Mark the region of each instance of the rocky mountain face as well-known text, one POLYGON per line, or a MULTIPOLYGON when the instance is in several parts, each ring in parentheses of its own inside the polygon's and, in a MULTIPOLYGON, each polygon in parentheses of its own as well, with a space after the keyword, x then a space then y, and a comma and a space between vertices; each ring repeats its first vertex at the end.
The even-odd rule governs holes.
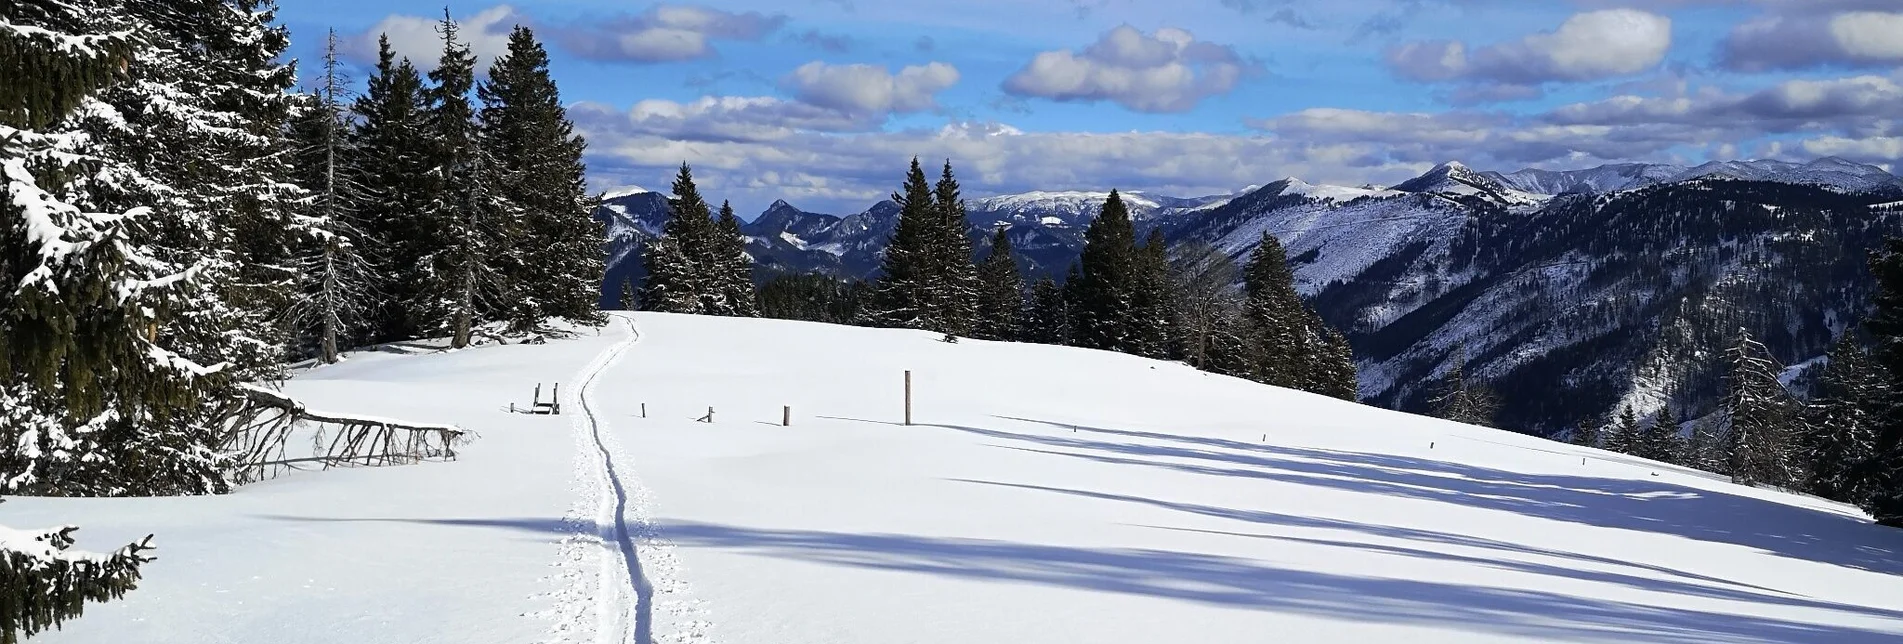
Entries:
MULTIPOLYGON (((1805 165, 1770 161, 1710 163, 1693 168, 1629 163, 1575 171, 1483 172, 1452 162, 1390 188, 1313 185, 1291 178, 1228 195, 1188 199, 1125 192, 1140 228, 1162 230, 1170 242, 1205 241, 1240 259, 1266 230, 1278 235, 1295 265, 1298 287, 1327 320, 1349 333, 1362 369, 1362 395, 1371 404, 1424 411, 1434 377, 1459 360, 1502 393, 1501 427, 1549 433, 1630 405, 1643 416, 1669 404, 1694 416, 1707 412, 1722 390, 1721 355, 1738 328, 1748 329, 1788 365, 1809 364, 1861 316, 1873 287, 1864 268, 1868 252, 1903 225, 1903 179, 1872 166, 1825 158, 1805 165)), ((750 251, 763 268, 792 272, 822 271, 854 279, 872 276, 897 217, 890 201, 847 217, 805 212, 781 201, 745 227, 750 251)), ((1104 193, 1048 192, 973 199, 968 208, 980 256, 994 227, 1005 226, 1027 272, 1061 275, 1081 251, 1082 235, 1104 193)), ((601 216, 610 222, 611 276, 625 269, 631 248, 665 221, 665 200, 646 193, 610 199, 601 216)))

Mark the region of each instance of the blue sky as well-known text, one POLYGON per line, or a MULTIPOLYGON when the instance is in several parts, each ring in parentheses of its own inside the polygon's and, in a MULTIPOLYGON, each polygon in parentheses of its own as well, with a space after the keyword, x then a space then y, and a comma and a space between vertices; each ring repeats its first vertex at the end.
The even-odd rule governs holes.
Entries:
MULTIPOLYGON (((895 187, 909 158, 951 159, 971 195, 1047 190, 1123 188, 1186 196, 1220 193, 1293 175, 1316 183, 1394 183, 1451 159, 1484 169, 1571 168, 1623 161, 1694 163, 1717 158, 1811 158, 1833 155, 1895 169, 1903 151, 1903 2, 1892 0, 980 0, 921 2, 913 0, 723 0, 676 3, 523 0, 505 4, 456 1, 448 10, 472 32, 478 53, 494 53, 513 24, 528 25, 550 46, 558 82, 590 147, 590 181, 603 190, 634 184, 662 189, 680 161, 692 163, 705 191, 750 215, 779 197, 816 212, 856 213, 895 187)), ((336 28, 359 63, 382 32, 427 68, 436 54, 428 22, 443 13, 440 2, 286 1, 279 16, 293 31, 295 56, 312 60, 326 30, 336 28)))

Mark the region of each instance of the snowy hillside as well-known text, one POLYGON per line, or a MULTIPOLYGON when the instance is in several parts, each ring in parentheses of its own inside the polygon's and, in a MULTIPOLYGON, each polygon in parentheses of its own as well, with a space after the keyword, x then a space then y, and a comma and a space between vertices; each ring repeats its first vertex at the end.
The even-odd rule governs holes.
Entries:
POLYGON ((798 644, 1027 642, 1263 642, 1502 642, 1891 642, 1903 637, 1903 531, 1875 527, 1852 508, 1748 487, 1612 454, 1279 390, 1131 356, 1059 347, 939 340, 931 334, 786 322, 642 314, 592 333, 539 346, 486 347, 438 355, 363 354, 292 380, 290 391, 324 407, 457 423, 482 435, 456 463, 298 474, 219 497, 176 499, 15 499, 0 508, 10 526, 82 523, 88 543, 121 543, 155 531, 158 556, 140 589, 35 642, 701 642, 798 644), (564 416, 509 415, 507 401, 525 402, 534 382, 563 382, 564 416), (901 425, 903 371, 913 371, 916 425, 901 425))

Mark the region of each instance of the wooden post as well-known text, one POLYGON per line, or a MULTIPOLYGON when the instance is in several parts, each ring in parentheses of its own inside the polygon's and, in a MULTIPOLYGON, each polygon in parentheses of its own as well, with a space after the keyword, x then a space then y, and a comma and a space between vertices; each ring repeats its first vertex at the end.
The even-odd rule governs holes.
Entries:
POLYGON ((552 408, 552 413, 555 415, 560 415, 559 383, 554 383, 553 385, 551 398, 552 408))
POLYGON ((647 418, 647 414, 645 402, 640 403, 640 418, 647 418))
POLYGON ((909 369, 904 372, 904 425, 908 426, 912 425, 912 373, 909 369))
POLYGON ((783 406, 783 419, 782 426, 785 427, 790 426, 790 421, 791 415, 790 406, 783 406))

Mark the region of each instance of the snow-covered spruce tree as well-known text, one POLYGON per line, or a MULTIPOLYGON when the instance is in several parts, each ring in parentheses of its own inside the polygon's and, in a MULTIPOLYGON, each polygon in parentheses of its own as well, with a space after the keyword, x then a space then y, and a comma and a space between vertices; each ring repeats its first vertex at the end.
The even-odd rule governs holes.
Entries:
POLYGON ((938 216, 932 189, 916 157, 912 161, 902 188, 891 196, 900 209, 899 219, 883 256, 878 280, 874 284, 864 313, 864 324, 877 327, 916 329, 949 332, 935 307, 937 303, 933 287, 936 232, 938 216))
POLYGON ((17 644, 21 639, 51 628, 58 628, 65 620, 80 617, 87 602, 101 602, 118 598, 136 587, 142 565, 152 560, 143 553, 151 549, 149 537, 108 554, 98 554, 73 550, 75 525, 50 530, 24 531, 0 526, 0 644, 17 644))
MULTIPOLYGON (((113 492, 146 482, 113 477, 102 458, 137 454, 145 445, 125 445, 125 441, 173 434, 174 426, 138 428, 136 424, 179 408, 196 417, 196 366, 153 344, 142 332, 155 322, 169 284, 186 276, 163 271, 132 239, 127 227, 151 212, 145 208, 118 214, 90 212, 72 203, 90 189, 95 172, 113 164, 76 131, 70 116, 79 110, 105 110, 94 94, 122 77, 141 44, 134 26, 99 3, 82 0, 23 0, 0 5, 0 74, 7 86, 0 94, 0 278, 7 286, 0 289, 0 489, 49 494, 113 492)), ((71 551, 73 526, 31 533, 0 526, 0 644, 11 644, 81 614, 86 603, 118 598, 134 587, 151 537, 106 556, 71 551)), ((133 467, 141 473, 200 470, 159 456, 157 467, 133 467)))
POLYGON ((280 61, 289 41, 286 29, 273 24, 275 7, 269 2, 210 0, 128 0, 120 6, 150 44, 128 66, 129 81, 105 90, 99 98, 113 109, 81 112, 80 124, 101 146, 102 154, 124 161, 127 172, 101 178, 90 205, 106 212, 150 205, 157 216, 148 230, 152 257, 175 266, 193 266, 200 288, 190 297, 176 300, 168 323, 157 326, 157 342, 201 365, 222 365, 225 372, 240 379, 277 378, 292 341, 285 319, 296 277, 289 245, 303 233, 296 212, 305 195, 292 181, 287 122, 296 102, 293 67, 280 61))
POLYGON ((716 242, 716 227, 711 221, 708 206, 695 185, 690 167, 684 162, 671 187, 675 197, 670 200, 671 216, 663 227, 662 236, 646 245, 643 256, 647 273, 640 297, 642 310, 678 313, 706 313, 707 302, 722 298, 710 264, 716 254, 708 249, 716 242))
POLYGON ((1006 227, 1000 227, 993 233, 989 254, 978 268, 980 287, 977 303, 977 321, 972 336, 982 339, 1011 341, 1020 339, 1020 327, 1024 298, 1024 287, 1006 227))
POLYGON ((622 281, 619 288, 618 303, 618 310, 631 311, 636 310, 636 287, 634 286, 630 277, 623 277, 622 281))
POLYGON ((398 60, 386 36, 379 39, 378 61, 353 109, 358 121, 352 137, 354 158, 345 165, 357 171, 356 182, 364 195, 360 208, 365 237, 362 250, 376 269, 375 291, 381 295, 381 303, 372 311, 370 340, 380 342, 418 337, 426 320, 417 305, 423 296, 430 263, 425 259, 440 243, 425 213, 434 193, 433 154, 430 148, 427 106, 422 76, 408 59, 398 60))
POLYGON ((1609 428, 1604 440, 1604 446, 1607 450, 1630 455, 1638 455, 1642 439, 1641 428, 1635 411, 1629 406, 1625 406, 1621 411, 1615 423, 1609 428))
POLYGON ((1863 469, 1862 475, 1870 489, 1864 507, 1880 524, 1903 528, 1903 405, 1899 405, 1896 395, 1903 390, 1903 237, 1886 239, 1885 248, 1871 259, 1870 267, 1878 286, 1872 313, 1864 324, 1874 343, 1872 356, 1882 375, 1884 388, 1872 408, 1876 429, 1876 443, 1873 456, 1863 469))
POLYGON ((1294 289, 1292 272, 1288 266, 1285 251, 1276 237, 1265 230, 1245 265, 1244 276, 1246 298, 1243 304, 1244 318, 1250 323, 1251 333, 1257 347, 1255 361, 1257 372, 1253 379, 1268 385, 1289 388, 1301 388, 1308 380, 1308 330, 1303 323, 1303 306, 1294 289))
POLYGON ((1359 392, 1358 368, 1354 358, 1352 347, 1344 334, 1337 330, 1320 323, 1317 317, 1317 324, 1323 328, 1319 350, 1314 352, 1311 372, 1315 385, 1310 391, 1348 401, 1357 401, 1359 392))
POLYGON ((1668 405, 1662 409, 1650 425, 1640 432, 1636 445, 1636 455, 1651 460, 1667 463, 1678 463, 1683 450, 1680 422, 1668 405))
POLYGON ((598 292, 605 268, 600 225, 590 216, 597 204, 585 185, 584 140, 575 133, 550 72, 547 52, 528 28, 517 26, 510 35, 507 52, 492 63, 486 80, 476 89, 482 103, 480 143, 495 164, 496 192, 500 200, 519 208, 519 217, 495 225, 508 231, 498 241, 502 279, 509 287, 501 295, 496 315, 509 321, 512 330, 526 333, 550 316, 581 323, 599 323, 598 292))
POLYGON ((1738 484, 1789 487, 1798 481, 1792 437, 1796 405, 1777 378, 1782 369, 1773 361, 1765 347, 1753 339, 1742 327, 1727 354, 1730 365, 1726 393, 1722 403, 1725 416, 1731 479, 1738 484))
POLYGON ((1206 349, 1206 366, 1199 368, 1216 373, 1242 378, 1249 378, 1255 373, 1254 348, 1248 329, 1248 324, 1237 308, 1222 309, 1211 323, 1206 349))
MULTIPOLYGON (((290 180, 284 133, 291 106, 291 69, 278 62, 287 38, 272 22, 270 3, 128 1, 98 13, 121 23, 108 29, 136 33, 143 46, 113 61, 125 80, 98 93, 69 115, 38 114, 52 139, 70 147, 57 162, 35 161, 9 170, 10 203, 33 205, 34 233, 14 240, 5 256, 42 259, 17 265, 20 288, 8 294, 9 373, 24 374, 5 387, 4 490, 51 495, 213 494, 227 490, 219 431, 234 411, 230 382, 275 376, 288 343, 279 324, 290 290, 287 241, 298 231, 291 209, 303 196, 290 180)), ((32 137, 13 137, 12 150, 34 149, 32 137)), ((53 81, 83 90, 79 75, 53 81)), ((8 79, 29 78, 52 69, 36 69, 8 79)))
POLYGON ((1568 437, 1568 442, 1574 445, 1590 447, 1598 447, 1600 438, 1599 428, 1595 422, 1590 419, 1582 419, 1572 430, 1568 437))
POLYGON ((1871 486, 1867 474, 1876 452, 1876 427, 1882 405, 1890 389, 1880 366, 1859 346, 1852 334, 1847 334, 1831 348, 1813 400, 1805 409, 1797 442, 1800 460, 1807 475, 1805 490, 1813 494, 1846 503, 1861 504, 1868 499, 1871 486))
POLYGON ((1054 345, 1069 345, 1070 316, 1064 289, 1049 277, 1042 277, 1032 287, 1025 328, 1025 340, 1032 342, 1054 345))
POLYGON ((360 227, 359 209, 363 201, 356 180, 361 173, 349 164, 361 157, 355 152, 345 100, 348 82, 338 55, 338 37, 332 30, 327 41, 323 61, 323 71, 292 126, 297 183, 309 193, 302 212, 300 229, 309 234, 305 239, 295 240, 298 292, 289 315, 300 336, 315 341, 317 357, 328 364, 336 362, 340 349, 355 344, 373 305, 373 272, 358 243, 364 236, 360 227))
POLYGON ((950 161, 946 160, 933 191, 933 206, 935 215, 930 233, 931 243, 930 273, 934 277, 927 283, 931 306, 938 323, 934 328, 955 335, 969 334, 977 319, 977 306, 981 287, 973 258, 974 252, 972 240, 967 236, 967 209, 950 161))
POLYGON ((1167 359, 1180 354, 1172 341, 1176 335, 1173 326, 1175 302, 1169 284, 1167 248, 1161 229, 1152 231, 1143 246, 1137 249, 1134 266, 1133 311, 1130 317, 1134 351, 1138 355, 1159 359, 1167 359))
POLYGON ((435 85, 426 91, 428 144, 433 163, 430 199, 423 211, 425 238, 431 241, 424 259, 426 271, 415 309, 424 313, 425 331, 450 332, 452 349, 469 346, 485 291, 503 286, 489 265, 496 253, 498 228, 509 228, 516 210, 496 193, 495 162, 481 143, 470 94, 474 84, 476 59, 468 44, 460 39, 460 26, 446 15, 436 28, 444 46, 437 67, 427 75, 435 85))
POLYGON ((754 284, 752 260, 746 249, 746 238, 741 231, 739 222, 729 202, 724 200, 714 225, 716 236, 710 244, 714 252, 710 260, 709 268, 712 272, 708 279, 716 285, 719 295, 716 308, 706 313, 734 317, 758 317, 757 290, 754 284))
POLYGON ((1137 354, 1142 350, 1141 340, 1136 334, 1140 261, 1134 230, 1127 207, 1117 190, 1112 190, 1102 207, 1099 215, 1085 231, 1085 245, 1078 264, 1078 274, 1066 284, 1072 298, 1073 342, 1076 346, 1137 354))

